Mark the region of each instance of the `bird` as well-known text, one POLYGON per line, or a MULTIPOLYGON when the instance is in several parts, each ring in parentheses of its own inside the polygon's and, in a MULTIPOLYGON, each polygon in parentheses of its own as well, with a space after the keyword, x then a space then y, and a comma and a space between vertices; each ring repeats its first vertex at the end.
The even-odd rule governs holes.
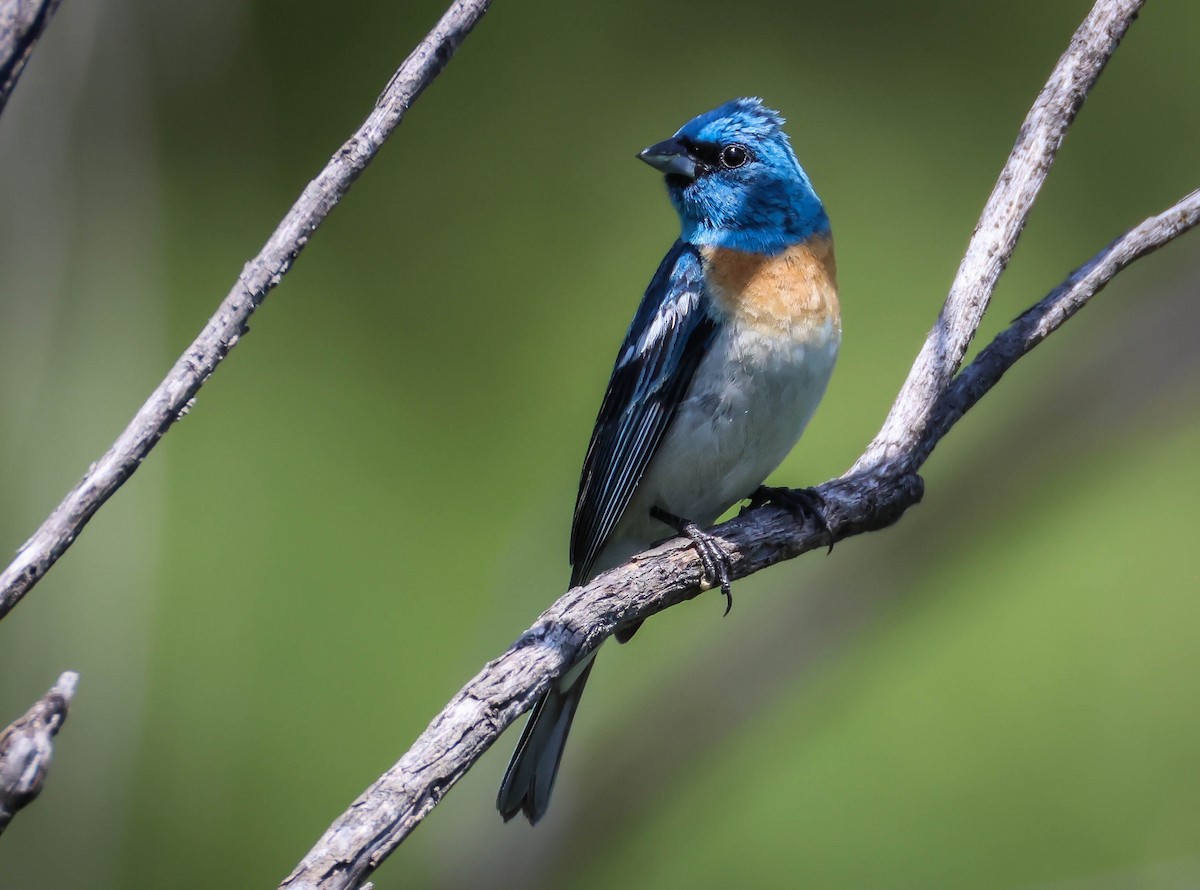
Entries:
MULTIPOLYGON (((619 350, 585 456, 570 537, 571 588, 584 583, 668 537, 687 535, 699 553, 707 585, 721 587, 731 605, 728 560, 715 537, 701 530, 742 499, 771 500, 824 521, 815 491, 764 488, 762 483, 795 446, 828 386, 842 337, 831 227, 827 213, 791 146, 781 115, 757 98, 737 98, 689 120, 672 137, 644 149, 636 156, 664 175, 668 196, 680 219, 681 232, 653 276, 619 350)), ((535 705, 503 778, 496 806, 506 822, 521 812, 534 825, 546 812, 570 728, 598 650, 592 650, 566 672, 535 705)), ((618 642, 627 642, 641 622, 616 629, 618 642)))

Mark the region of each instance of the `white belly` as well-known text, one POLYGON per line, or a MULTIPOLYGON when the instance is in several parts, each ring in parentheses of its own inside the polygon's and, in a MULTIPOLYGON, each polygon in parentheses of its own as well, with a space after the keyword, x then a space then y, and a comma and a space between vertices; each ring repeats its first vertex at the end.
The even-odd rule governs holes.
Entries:
POLYGON ((701 365, 633 499, 593 569, 593 575, 621 563, 653 543, 672 534, 672 530, 648 516, 655 505, 702 526, 709 525, 728 508, 753 493, 790 452, 806 426, 825 391, 835 363, 841 333, 833 320, 784 345, 764 339, 761 334, 732 323, 725 325, 701 365))

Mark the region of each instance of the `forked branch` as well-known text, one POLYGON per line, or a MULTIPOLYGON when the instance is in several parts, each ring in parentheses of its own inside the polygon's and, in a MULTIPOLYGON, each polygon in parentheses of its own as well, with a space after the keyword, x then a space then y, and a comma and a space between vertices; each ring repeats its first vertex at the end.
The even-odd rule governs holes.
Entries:
MULTIPOLYGON (((448 704, 402 758, 359 797, 333 825, 280 888, 326 890, 357 887, 420 822, 514 720, 533 706, 551 684, 585 653, 597 647, 623 623, 643 619, 700 594, 703 571, 690 542, 676 538, 562 596, 500 657, 486 665, 448 704)), ((900 472, 851 472, 816 488, 825 501, 825 517, 835 540, 886 527, 922 498, 923 484, 916 470, 954 423, 990 389, 1012 365, 1077 311, 1124 267, 1169 242, 1200 222, 1199 190, 1118 239, 1000 334, 953 382, 931 412, 925 435, 893 464, 900 472)), ((825 531, 783 510, 766 505, 710 530, 722 540, 735 580, 827 544, 825 531)))
POLYGON ((1005 269, 1064 138, 1082 104, 1142 6, 1145 0, 1099 0, 1074 34, 1020 128, 1016 142, 985 205, 943 307, 881 429, 853 467, 857 471, 872 469, 911 455, 924 430, 938 398, 958 370, 986 310, 1001 273, 1005 269))
MULTIPOLYGON (((1007 329, 962 372, 956 374, 1068 127, 1142 4, 1142 0, 1099 0, 1078 30, 1030 112, 978 224, 946 302, 881 431, 848 474, 819 487, 835 540, 890 525, 922 497, 923 483, 917 473, 938 442, 1018 359, 1065 321, 1127 265, 1181 234, 1200 220, 1200 193, 1195 192, 1110 245, 1007 329)), ((445 708, 411 749, 341 816, 282 886, 312 888, 359 887, 500 734, 584 653, 596 647, 621 624, 654 614, 700 593, 701 569, 690 544, 673 540, 563 596, 504 654, 486 666, 445 708)), ((0 617, 4 616, 63 554, 96 511, 136 469, 244 333, 250 316, 295 261, 312 234, 348 189, 426 86, 435 78, 487 8, 489 0, 457 0, 396 73, 365 122, 310 183, 258 255, 245 268, 211 320, 112 446, 42 525, 0 577, 0 617)), ((764 506, 717 528, 737 579, 826 543, 824 532, 782 510, 764 506)), ((0 737, 0 794, 9 775, 16 776, 17 799, 26 802, 40 789, 51 737, 61 723, 76 679, 65 673, 58 686, 0 737)), ((7 55, 0 38, 0 110, 37 34, 31 30, 21 52, 7 55)), ((13 0, 0 8, 41 9, 41 26, 58 3, 13 0)))
MULTIPOLYGON (((1028 116, 980 220, 946 302, 881 431, 848 473, 817 488, 825 501, 825 518, 836 540, 890 525, 922 497, 923 483, 917 472, 937 443, 1016 361, 1065 321, 1127 265, 1168 242, 1200 222, 1200 192, 1191 193, 1167 211, 1149 219, 1107 247, 1021 317, 955 378, 957 371, 1069 125, 1142 4, 1137 0, 1099 0, 1073 37, 1028 116)), ((319 890, 358 887, 380 865, 511 723, 538 700, 551 683, 622 624, 647 617, 701 593, 701 564, 689 542, 675 539, 563 595, 503 655, 486 665, 448 704, 411 748, 337 819, 280 888, 319 890)), ((749 512, 712 530, 723 542, 736 579, 827 543, 825 531, 769 505, 749 512)))

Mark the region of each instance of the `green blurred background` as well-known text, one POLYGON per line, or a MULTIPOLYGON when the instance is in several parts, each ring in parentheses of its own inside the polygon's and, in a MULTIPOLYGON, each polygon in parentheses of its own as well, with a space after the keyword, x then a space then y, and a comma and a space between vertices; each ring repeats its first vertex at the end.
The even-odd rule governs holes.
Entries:
MULTIPOLYGON (((773 481, 811 485, 844 471, 878 427, 934 315, 1023 115, 1089 4, 913 2, 497 3, 255 318, 252 330, 174 429, 49 576, 0 627, 0 724, 18 715, 67 668, 83 676, 44 794, 0 839, 2 888, 274 887, 353 797, 401 754, 447 699, 561 592, 577 472, 619 337, 677 225, 657 177, 632 156, 695 114, 736 95, 758 94, 787 115, 795 145, 830 210, 838 241, 845 333, 841 364, 808 435, 773 481)), ((927 498, 898 525, 742 581, 730 617, 715 593, 653 620, 629 647, 605 649, 545 823, 502 825, 491 803, 516 732, 496 746, 377 875, 377 887, 1159 888, 1200 886, 1200 571, 1196 564, 1200 438, 1200 242, 1195 233, 1131 270, 1018 368, 955 431, 927 464, 927 498)), ((0 543, 14 550, 117 435, 305 184, 363 117, 396 66, 442 11, 441 2, 131 1, 63 4, 0 122, 0 543)), ((990 335, 1113 237, 1198 184, 1200 5, 1155 1, 1131 31, 1072 130, 983 331, 990 335)))

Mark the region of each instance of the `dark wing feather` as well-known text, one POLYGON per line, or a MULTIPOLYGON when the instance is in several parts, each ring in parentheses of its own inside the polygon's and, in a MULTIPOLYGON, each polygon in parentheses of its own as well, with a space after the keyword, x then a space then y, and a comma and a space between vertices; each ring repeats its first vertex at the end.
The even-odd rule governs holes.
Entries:
POLYGON ((583 467, 571 536, 572 587, 587 578, 606 540, 623 515, 683 397, 716 329, 714 322, 704 305, 702 263, 695 247, 678 241, 664 259, 648 288, 619 353, 595 425, 583 467))

